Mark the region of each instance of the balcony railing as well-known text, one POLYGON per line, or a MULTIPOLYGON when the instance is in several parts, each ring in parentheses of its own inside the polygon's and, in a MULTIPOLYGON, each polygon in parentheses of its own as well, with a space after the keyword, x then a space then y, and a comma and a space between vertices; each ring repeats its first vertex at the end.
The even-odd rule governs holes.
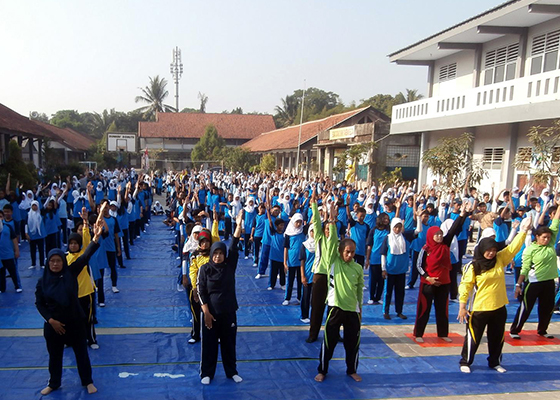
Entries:
POLYGON ((423 99, 417 101, 394 106, 392 110, 392 123, 394 124, 473 112, 543 102, 560 99, 560 69, 549 72, 479 87, 459 92, 451 96, 440 96, 423 99))

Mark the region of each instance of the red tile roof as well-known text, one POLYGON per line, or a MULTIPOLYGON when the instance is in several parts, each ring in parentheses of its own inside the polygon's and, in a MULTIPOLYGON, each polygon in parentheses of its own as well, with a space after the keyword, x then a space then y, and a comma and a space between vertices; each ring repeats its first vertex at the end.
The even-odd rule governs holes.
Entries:
POLYGON ((38 121, 33 121, 33 122, 47 130, 51 132, 53 137, 52 141, 53 140, 73 150, 78 151, 85 151, 89 149, 95 140, 87 136, 71 129, 72 128, 62 128, 46 123, 38 121))
POLYGON ((269 131, 275 128, 275 124, 271 115, 222 114, 202 113, 157 113, 156 122, 139 122, 138 133, 138 137, 149 138, 201 138, 203 135, 207 126, 211 124, 215 126, 220 136, 225 139, 251 139, 259 135, 263 132, 269 131))
MULTIPOLYGON (((273 150, 290 149, 297 148, 299 136, 299 132, 300 124, 264 133, 244 144, 243 147, 254 152, 264 152, 273 150)), ((318 120, 307 122, 301 125, 301 144, 315 137, 321 132, 330 129, 347 119, 352 117, 370 107, 366 107, 335 115, 318 120)))
POLYGON ((31 136, 37 138, 51 138, 53 136, 51 132, 36 124, 36 123, 0 103, 0 130, 4 130, 14 134, 25 136, 31 136))

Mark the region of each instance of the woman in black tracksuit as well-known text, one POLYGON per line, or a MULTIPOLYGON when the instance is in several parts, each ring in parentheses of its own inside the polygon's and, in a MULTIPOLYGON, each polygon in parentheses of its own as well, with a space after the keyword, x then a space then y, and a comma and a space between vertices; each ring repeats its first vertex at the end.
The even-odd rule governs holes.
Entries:
POLYGON ((235 275, 239 256, 237 246, 241 233, 243 213, 241 211, 237 217, 237 225, 228 251, 224 242, 215 242, 210 249, 210 257, 209 262, 201 267, 198 274, 197 288, 203 315, 200 374, 202 384, 209 384, 215 373, 218 356, 218 343, 221 347, 222 362, 227 377, 233 379, 237 384, 243 380, 238 374, 236 367, 236 343, 237 323, 236 312, 238 308, 235 289, 235 275))
POLYGON ((44 328, 44 335, 49 355, 49 369, 50 377, 48 385, 40 393, 46 395, 60 387, 61 383, 64 345, 68 345, 73 349, 82 385, 87 387, 88 393, 93 393, 98 390, 93 386, 91 365, 88 354, 85 326, 84 322, 85 316, 78 299, 78 285, 77 278, 82 270, 88 263, 90 257, 99 247, 98 241, 104 226, 99 222, 94 229, 95 236, 85 251, 72 265, 68 266, 65 253, 59 249, 54 249, 49 252, 47 265, 43 272, 43 276, 38 282, 36 288, 36 307, 45 321, 44 328))

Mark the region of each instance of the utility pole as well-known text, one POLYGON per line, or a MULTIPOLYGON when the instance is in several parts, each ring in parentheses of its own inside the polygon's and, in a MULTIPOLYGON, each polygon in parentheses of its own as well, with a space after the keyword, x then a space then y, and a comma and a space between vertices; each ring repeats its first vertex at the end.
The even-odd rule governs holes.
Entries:
POLYGON ((299 175, 299 171, 301 146, 301 139, 302 129, 303 117, 304 103, 306 87, 306 80, 304 80, 304 88, 302 97, 301 108, 300 122, 299 133, 298 144, 296 160, 296 175, 300 176, 299 175))
POLYGON ((183 71, 183 65, 181 61, 181 51, 177 46, 173 51, 173 61, 170 65, 170 71, 173 77, 175 84, 176 92, 175 96, 176 102, 176 112, 179 112, 179 79, 181 78, 183 71))

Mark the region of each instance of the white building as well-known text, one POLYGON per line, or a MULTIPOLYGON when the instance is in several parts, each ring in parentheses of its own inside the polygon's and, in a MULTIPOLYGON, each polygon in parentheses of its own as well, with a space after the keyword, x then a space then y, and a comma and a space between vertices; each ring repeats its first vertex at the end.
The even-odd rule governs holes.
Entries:
MULTIPOLYGON (((421 151, 437 146, 439 138, 457 136, 465 132, 474 134, 472 153, 475 159, 482 159, 491 176, 482 183, 481 187, 489 187, 491 182, 496 182, 496 187, 522 186, 526 181, 526 172, 517 170, 513 165, 517 152, 530 152, 531 148, 526 135, 530 128, 537 125, 550 126, 554 119, 560 118, 560 64, 559 53, 560 31, 560 0, 512 0, 389 55, 390 61, 402 65, 426 66, 428 71, 428 88, 426 98, 394 107, 392 113, 391 134, 422 134, 421 151)), ((432 174, 420 163, 419 183, 431 182, 432 174)))

